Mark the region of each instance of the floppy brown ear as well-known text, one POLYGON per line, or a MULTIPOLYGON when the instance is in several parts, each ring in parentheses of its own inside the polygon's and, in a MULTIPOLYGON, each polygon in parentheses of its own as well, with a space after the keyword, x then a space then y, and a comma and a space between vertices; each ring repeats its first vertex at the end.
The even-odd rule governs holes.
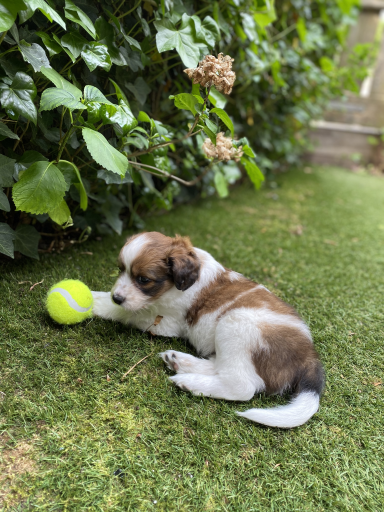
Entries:
POLYGON ((197 280, 199 276, 200 267, 200 263, 188 237, 183 237, 177 236, 173 240, 171 249, 168 255, 168 265, 170 270, 170 274, 173 280, 175 285, 178 290, 184 291, 191 287, 197 280))

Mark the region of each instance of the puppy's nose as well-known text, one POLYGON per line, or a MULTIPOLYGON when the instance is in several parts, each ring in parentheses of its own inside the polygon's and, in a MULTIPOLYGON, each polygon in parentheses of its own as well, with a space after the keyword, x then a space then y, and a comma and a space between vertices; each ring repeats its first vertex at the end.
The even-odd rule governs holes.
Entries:
POLYGON ((120 305, 124 302, 125 298, 117 294, 114 294, 112 298, 113 302, 114 302, 118 305, 120 305))

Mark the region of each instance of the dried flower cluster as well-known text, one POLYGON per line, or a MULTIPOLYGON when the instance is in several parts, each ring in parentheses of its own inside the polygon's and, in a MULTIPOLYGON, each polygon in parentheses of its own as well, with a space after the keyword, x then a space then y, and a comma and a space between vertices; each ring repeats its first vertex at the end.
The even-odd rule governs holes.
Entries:
POLYGON ((223 94, 230 94, 237 75, 232 70, 232 65, 233 59, 229 56, 224 56, 221 52, 217 58, 211 55, 207 55, 203 60, 199 62, 199 66, 196 68, 189 68, 184 70, 190 79, 192 79, 194 84, 198 83, 205 87, 209 87, 214 85, 217 90, 225 93, 223 94))
POLYGON ((243 154, 242 145, 237 148, 233 146, 233 140, 229 137, 225 137, 224 132, 217 133, 216 142, 216 147, 209 138, 205 139, 202 147, 204 151, 208 158, 215 158, 221 161, 227 161, 232 159, 238 162, 243 154))

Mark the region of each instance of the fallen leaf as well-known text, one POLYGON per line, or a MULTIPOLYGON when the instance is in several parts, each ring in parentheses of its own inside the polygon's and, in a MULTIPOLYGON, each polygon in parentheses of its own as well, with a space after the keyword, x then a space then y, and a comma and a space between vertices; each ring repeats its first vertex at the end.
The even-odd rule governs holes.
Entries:
POLYGON ((381 381, 375 381, 377 382, 373 382, 373 384, 375 387, 383 384, 382 383, 381 381))
POLYGON ((108 382, 112 380, 111 379, 109 375, 107 373, 106 379, 108 382))
POLYGON ((350 331, 348 334, 348 336, 352 336, 356 334, 356 333, 350 331))
POLYGON ((281 466, 281 463, 277 464, 273 467, 276 468, 278 467, 281 466))
POLYGON ((43 283, 44 279, 43 280, 34 284, 30 287, 29 291, 32 291, 35 286, 43 283))
POLYGON ((336 242, 332 240, 324 240, 324 243, 330 245, 337 246, 337 242, 336 242))
POLYGON ((295 235, 300 236, 303 234, 303 227, 302 225, 298 225, 297 227, 291 230, 290 229, 290 233, 295 235))
POLYGON ((81 384, 83 383, 83 380, 80 378, 78 378, 77 381, 80 385, 81 384))
POLYGON ((209 466, 209 462, 207 459, 205 462, 205 466, 209 467, 207 466, 209 466))
POLYGON ((161 321, 163 318, 163 316, 159 315, 157 315, 153 324, 153 326, 157 326, 161 321))
POLYGON ((141 432, 140 434, 139 432, 136 436, 135 441, 138 442, 142 436, 141 432))

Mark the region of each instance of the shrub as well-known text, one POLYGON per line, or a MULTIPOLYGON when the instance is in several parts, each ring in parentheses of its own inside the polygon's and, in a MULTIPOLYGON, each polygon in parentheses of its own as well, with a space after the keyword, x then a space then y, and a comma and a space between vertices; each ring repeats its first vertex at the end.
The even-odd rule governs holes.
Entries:
MULTIPOLYGON (((121 233, 124 220, 130 226, 143 227, 141 212, 172 208, 173 200, 184 201, 199 194, 205 196, 216 191, 225 198, 229 187, 245 170, 257 189, 264 178, 256 163, 266 172, 295 161, 305 145, 304 133, 312 116, 319 114, 327 98, 345 86, 355 87, 355 79, 361 76, 362 64, 340 69, 335 64, 335 55, 340 53, 356 0, 279 0, 275 9, 273 0, 243 0, 207 2, 172 0, 152 0, 131 2, 106 0, 2 0, 0 8, 0 147, 0 252, 13 258, 14 250, 37 259, 40 231, 48 231, 52 241, 39 250, 60 250, 71 243, 84 241, 90 233, 121 233), (229 95, 234 77, 231 56, 237 77, 233 92, 229 95)), ((359 51, 364 58, 370 53, 364 46, 359 51)))

